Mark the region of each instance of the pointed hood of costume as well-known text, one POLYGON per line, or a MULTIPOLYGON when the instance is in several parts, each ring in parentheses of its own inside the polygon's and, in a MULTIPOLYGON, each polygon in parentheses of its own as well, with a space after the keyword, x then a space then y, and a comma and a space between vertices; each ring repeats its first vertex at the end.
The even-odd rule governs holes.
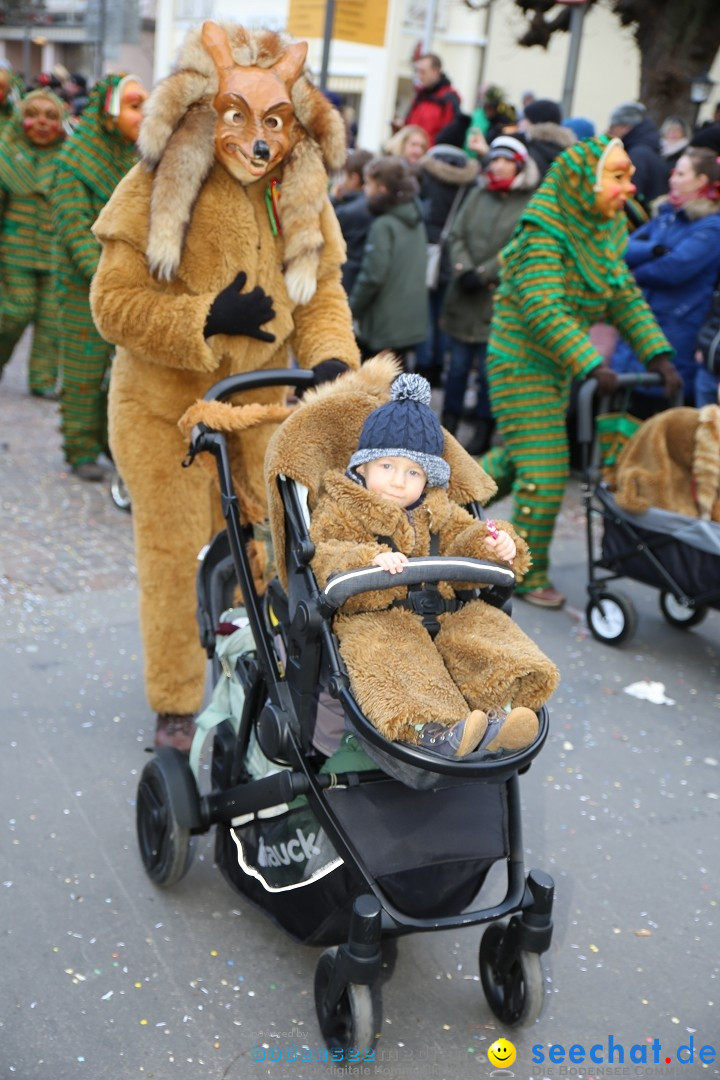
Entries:
POLYGON ((82 183, 107 203, 117 184, 138 160, 137 148, 118 129, 116 121, 123 84, 130 81, 138 81, 135 76, 114 73, 99 81, 93 88, 79 121, 58 157, 59 166, 80 178, 82 183))
POLYGON ((604 135, 577 142, 557 156, 520 218, 515 236, 529 223, 549 233, 569 251, 589 289, 599 293, 607 292, 607 281, 620 281, 628 272, 623 258, 627 243, 627 224, 623 212, 607 219, 598 209, 594 198, 599 188, 604 162, 611 149, 623 143, 604 135))

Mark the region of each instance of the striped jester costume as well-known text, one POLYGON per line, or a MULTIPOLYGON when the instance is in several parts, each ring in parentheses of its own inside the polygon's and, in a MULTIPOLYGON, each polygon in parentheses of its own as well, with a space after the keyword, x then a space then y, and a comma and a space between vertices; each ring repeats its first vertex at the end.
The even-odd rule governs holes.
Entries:
POLYGON ((673 352, 623 260, 628 234, 625 214, 605 217, 595 204, 604 162, 617 140, 602 136, 577 142, 559 155, 523 213, 512 238, 502 253, 501 282, 496 294, 487 359, 487 372, 492 410, 504 442, 483 457, 481 464, 498 484, 498 497, 514 493, 512 524, 529 545, 534 563, 517 592, 528 592, 548 587, 549 550, 569 471, 566 417, 571 379, 587 377, 603 360, 588 338, 589 327, 598 322, 610 323, 627 339, 643 363, 673 352))
POLYGON ((65 457, 72 466, 94 461, 107 444, 105 382, 113 348, 97 333, 90 309, 89 288, 100 257, 100 245, 91 232, 91 227, 119 181, 138 159, 135 148, 118 129, 116 122, 122 85, 134 77, 114 74, 96 83, 72 136, 58 157, 51 195, 54 225, 60 250, 58 270, 58 293, 61 307, 60 338, 63 389, 61 403, 61 419, 65 457))
POLYGON ((0 372, 8 362, 27 325, 34 324, 33 340, 28 363, 30 391, 39 394, 54 391, 58 373, 57 325, 58 319, 54 277, 55 251, 51 210, 48 198, 54 164, 66 134, 62 124, 66 111, 64 103, 50 91, 44 89, 31 92, 24 99, 5 127, 0 142, 0 350, 0 372), (36 145, 27 134, 24 125, 25 118, 41 101, 55 110, 55 131, 49 137, 54 140, 47 145, 36 145))

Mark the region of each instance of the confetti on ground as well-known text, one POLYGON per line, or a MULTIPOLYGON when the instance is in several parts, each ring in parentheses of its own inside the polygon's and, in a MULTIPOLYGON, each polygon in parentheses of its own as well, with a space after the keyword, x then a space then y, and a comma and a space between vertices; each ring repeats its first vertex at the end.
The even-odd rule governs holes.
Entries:
POLYGON ((633 683, 624 688, 624 692, 639 699, 646 700, 656 704, 675 705, 675 700, 670 698, 665 695, 665 685, 660 682, 653 682, 645 680, 633 683))

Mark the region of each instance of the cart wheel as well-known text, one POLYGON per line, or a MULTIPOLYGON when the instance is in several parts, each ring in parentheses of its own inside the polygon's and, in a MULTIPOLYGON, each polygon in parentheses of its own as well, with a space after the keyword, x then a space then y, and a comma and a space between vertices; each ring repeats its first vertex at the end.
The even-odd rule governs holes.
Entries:
POLYGON ((633 603, 624 592, 597 592, 590 600, 586 608, 586 613, 589 629, 596 639, 610 645, 618 645, 631 637, 635 632, 637 624, 637 616, 633 603))
POLYGON ((143 769, 138 786, 136 801, 136 827, 140 853, 146 873, 157 886, 170 887, 182 878, 189 868, 193 854, 190 829, 179 822, 190 819, 188 802, 194 790, 194 779, 190 770, 187 757, 174 749, 168 748, 158 752, 143 769))
POLYGON ((332 1050, 346 1050, 357 1049, 362 1058, 374 1049, 376 1027, 371 988, 367 985, 348 983, 333 1011, 329 1013, 324 1003, 324 997, 334 967, 337 946, 324 951, 319 958, 315 971, 314 988, 316 1010, 321 1031, 328 1048, 332 1050))
POLYGON ((131 500, 130 495, 122 477, 117 471, 113 472, 110 483, 110 490, 112 502, 120 509, 130 513, 131 507, 131 500))
POLYGON ((492 923, 486 930, 481 940, 479 954, 479 964, 481 983, 490 1008, 500 1021, 511 1027, 527 1026, 535 1022, 541 1012, 544 995, 542 967, 539 954, 521 950, 517 954, 508 972, 504 976, 497 972, 497 961, 503 944, 506 926, 492 923))
POLYGON ((659 602, 661 611, 668 623, 677 628, 686 629, 699 624, 707 615, 708 607, 691 607, 681 604, 671 592, 664 591, 660 593, 659 602))

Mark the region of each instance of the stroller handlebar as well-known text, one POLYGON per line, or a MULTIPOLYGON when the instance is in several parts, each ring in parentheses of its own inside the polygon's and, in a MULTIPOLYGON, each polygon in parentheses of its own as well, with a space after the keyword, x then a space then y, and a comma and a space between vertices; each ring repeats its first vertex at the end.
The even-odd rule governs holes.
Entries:
POLYGON ((204 401, 223 401, 235 394, 255 390, 261 388, 286 385, 298 388, 308 389, 315 385, 315 371, 296 368, 282 368, 280 369, 261 369, 233 375, 227 377, 214 384, 204 396, 204 401))
POLYGON ((511 568, 499 563, 464 557, 412 557, 399 573, 391 573, 373 565, 331 575, 321 594, 321 605, 327 614, 337 611, 347 599, 367 591, 448 581, 453 581, 505 588, 510 593, 515 585, 515 575, 511 568))
MULTIPOLYGON (((594 418, 592 405, 596 395, 598 383, 597 379, 591 376, 582 383, 578 391, 577 408, 577 442, 589 444, 593 441, 594 433, 594 418)), ((655 372, 627 372, 617 374, 617 390, 626 390, 638 387, 660 387, 663 383, 662 375, 655 372)), ((604 395, 603 409, 608 401, 609 395, 604 395)))

